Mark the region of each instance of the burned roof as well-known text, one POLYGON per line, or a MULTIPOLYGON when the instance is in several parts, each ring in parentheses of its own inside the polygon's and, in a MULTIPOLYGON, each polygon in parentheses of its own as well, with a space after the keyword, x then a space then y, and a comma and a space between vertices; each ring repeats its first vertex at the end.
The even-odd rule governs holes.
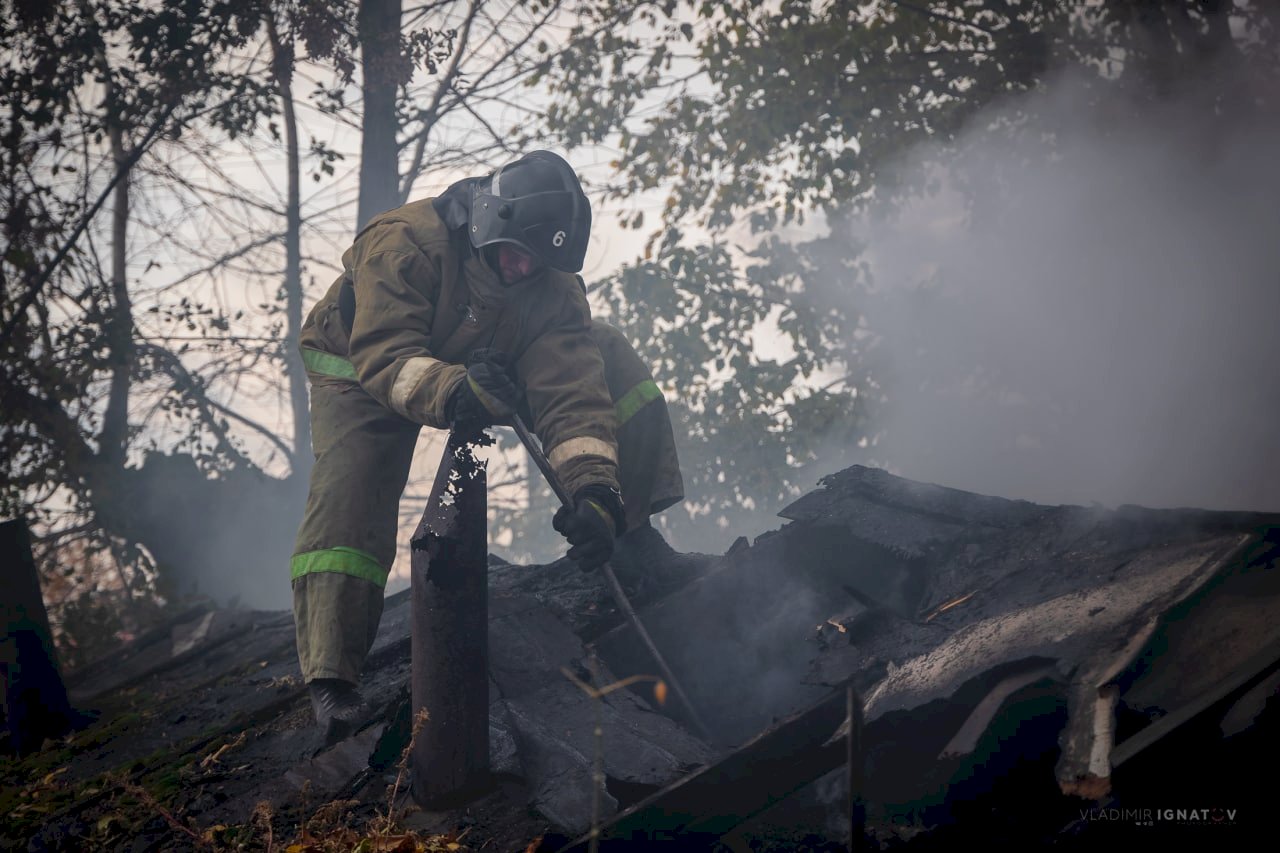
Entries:
MULTIPOLYGON (((1217 734, 1191 741, 1208 756, 1256 752, 1277 683, 1280 519, 1266 514, 1036 505, 909 481, 858 465, 833 475, 781 513, 788 523, 718 557, 687 556, 653 570, 662 581, 637 598, 642 618, 714 732, 710 741, 694 735, 678 704, 658 705, 648 681, 594 700, 569 676, 606 683, 654 672, 643 647, 615 611, 600 581, 563 562, 529 568, 490 560, 490 760, 498 790, 466 809, 417 818, 502 849, 523 849, 532 839, 569 847, 595 820, 614 845, 664 838, 763 837, 797 827, 842 846, 850 811, 841 787, 854 777, 866 840, 919 845, 972 818, 963 805, 999 793, 1004 779, 1023 779, 1019 797, 1035 791, 1033 836, 1106 831, 1078 816, 1150 795, 1164 745, 1203 729, 1217 734), (592 800, 591 769, 598 745, 607 780, 601 801, 592 800), (1140 791, 1123 774, 1144 767, 1140 791), (850 692, 859 699, 851 718, 844 704, 850 692)), ((303 823, 327 801, 383 807, 408 735, 409 610, 407 595, 391 596, 365 673, 367 693, 381 710, 376 722, 332 749, 320 743, 298 674, 290 613, 208 610, 184 612, 117 653, 66 678, 73 705, 98 712, 97 722, 7 767, 5 845, 34 850, 171 848, 223 841, 237 827, 258 839, 264 801, 279 833, 303 823), (155 805, 125 833, 120 803, 145 796, 155 805)))

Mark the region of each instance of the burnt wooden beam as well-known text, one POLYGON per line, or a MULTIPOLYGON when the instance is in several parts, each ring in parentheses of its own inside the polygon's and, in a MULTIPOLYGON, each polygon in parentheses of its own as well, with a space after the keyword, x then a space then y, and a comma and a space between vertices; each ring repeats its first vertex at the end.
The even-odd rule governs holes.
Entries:
POLYGON ((488 785, 489 733, 487 546, 487 482, 484 466, 477 461, 467 440, 451 433, 426 510, 411 543, 411 670, 412 704, 415 718, 425 710, 426 720, 412 743, 413 799, 423 808, 442 808, 471 800, 488 785))
POLYGON ((846 769, 846 810, 848 821, 848 853, 859 853, 870 848, 865 831, 866 818, 865 787, 865 759, 863 700, 852 684, 846 684, 845 689, 846 719, 849 725, 844 738, 846 769))
MULTIPOLYGON (((851 742, 845 738, 831 739, 847 717, 848 694, 843 687, 815 704, 788 717, 717 760, 644 799, 600 825, 601 849, 679 840, 684 844, 701 840, 714 841, 825 774, 850 762, 857 765, 849 775, 851 783, 861 779, 860 710, 855 719, 853 745, 858 755, 850 757, 851 742)), ((564 851, 587 850, 592 840, 588 833, 560 849, 564 851)), ((853 815, 854 824, 861 825, 860 815, 853 815)))
POLYGON ((1280 641, 1273 641, 1250 657, 1237 669, 1213 688, 1169 713, 1117 744, 1110 753, 1110 764, 1113 771, 1162 739, 1212 709, 1224 714, 1233 702, 1280 670, 1280 641))
POLYGON ((57 661, 26 522, 20 519, 0 523, 0 613, 4 626, 4 637, 0 645, 0 668, 3 672, 3 724, 7 730, 9 750, 22 756, 39 749, 45 738, 59 737, 71 729, 74 719, 57 661))

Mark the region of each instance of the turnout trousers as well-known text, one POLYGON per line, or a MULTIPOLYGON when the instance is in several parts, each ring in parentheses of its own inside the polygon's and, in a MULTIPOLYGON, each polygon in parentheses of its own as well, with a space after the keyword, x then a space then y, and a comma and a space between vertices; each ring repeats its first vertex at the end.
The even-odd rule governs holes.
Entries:
MULTIPOLYGON (((298 655, 304 681, 327 677, 355 683, 381 622, 385 584, 396 552, 399 501, 406 484, 420 425, 381 405, 358 385, 351 362, 331 354, 303 349, 310 382, 312 442, 315 459, 303 521, 297 537, 291 569, 298 655)), ((593 320, 592 333, 602 353, 606 379, 618 418, 619 479, 629 530, 645 524, 650 516, 683 499, 683 486, 669 413, 664 399, 649 370, 622 334, 610 325, 593 320)))

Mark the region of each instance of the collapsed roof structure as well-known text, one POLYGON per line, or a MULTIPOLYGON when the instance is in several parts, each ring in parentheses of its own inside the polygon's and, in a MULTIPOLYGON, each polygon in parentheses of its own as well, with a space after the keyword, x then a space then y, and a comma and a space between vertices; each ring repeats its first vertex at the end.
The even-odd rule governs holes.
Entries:
MULTIPOLYGON (((1275 742, 1275 694, 1280 681, 1280 516, 1251 513, 1035 505, 909 481, 857 465, 836 474, 780 513, 789 523, 714 558, 683 557, 659 568, 635 596, 642 617, 714 734, 699 739, 679 704, 655 702, 646 650, 615 611, 600 581, 565 562, 530 568, 491 559, 489 604, 490 764, 498 784, 490 795, 455 812, 417 816, 422 825, 467 825, 493 849, 519 849, 539 835, 544 849, 587 848, 593 824, 605 846, 642 848, 661 838, 707 849, 807 845, 926 848, 961 838, 1036 843, 1152 837, 1162 830, 1244 833, 1261 828, 1264 797, 1244 780, 1275 742), (598 696, 582 689, 633 677, 634 685, 598 696), (604 764, 604 791, 591 784, 594 761, 604 764)), ((95 724, 11 765, 3 845, 32 850, 181 848, 195 843, 173 824, 223 828, 245 824, 265 800, 280 820, 292 820, 325 801, 379 800, 409 737, 409 596, 391 596, 366 671, 365 692, 381 712, 369 726, 329 749, 320 742, 297 670, 290 613, 192 610, 66 679, 72 705, 101 712, 95 724), (117 782, 145 790, 164 811, 126 835, 102 829, 117 782)))

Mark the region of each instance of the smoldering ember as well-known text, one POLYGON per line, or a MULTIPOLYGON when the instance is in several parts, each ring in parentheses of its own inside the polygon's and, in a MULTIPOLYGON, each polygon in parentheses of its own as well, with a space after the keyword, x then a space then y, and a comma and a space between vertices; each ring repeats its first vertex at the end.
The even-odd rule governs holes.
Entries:
MULTIPOLYGON (((406 826, 495 849, 586 849, 593 824, 606 848, 646 849, 656 838, 693 847, 843 848, 852 824, 859 845, 903 845, 912 849, 971 843, 1090 845, 1158 838, 1159 826, 1240 832, 1263 825, 1270 789, 1255 782, 1275 744, 1273 693, 1280 675, 1280 627, 1272 617, 1280 594, 1280 515, 1037 505, 913 482, 857 466, 832 476, 782 512, 789 522, 719 556, 681 555, 634 598, 638 613, 711 732, 700 738, 678 701, 656 702, 651 679, 595 697, 582 688, 653 673, 653 661, 596 575, 587 578, 567 560, 530 568, 489 557, 487 718, 489 783, 463 803, 408 813, 406 826), (593 799, 593 762, 599 760, 605 781, 593 799)), ((321 837, 320 806, 337 802, 354 813, 413 807, 408 781, 388 800, 410 732, 411 614, 408 595, 390 597, 365 679, 378 714, 338 744, 324 748, 297 675, 291 613, 216 608, 180 614, 112 657, 68 674, 70 704, 100 713, 88 728, 44 744, 16 766, 30 786, 10 801, 8 843, 34 850, 74 849, 99 826, 130 826, 111 849, 200 847, 310 819, 321 837)))

